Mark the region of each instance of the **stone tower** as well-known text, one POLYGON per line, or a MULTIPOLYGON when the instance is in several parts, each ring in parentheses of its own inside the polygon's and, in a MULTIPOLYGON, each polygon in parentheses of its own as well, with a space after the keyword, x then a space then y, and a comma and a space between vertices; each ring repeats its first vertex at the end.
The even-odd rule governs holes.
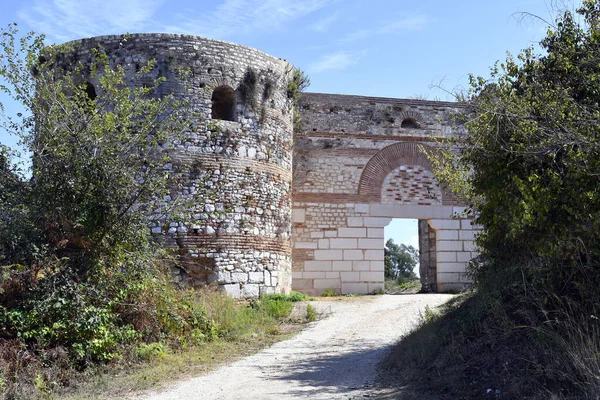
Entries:
MULTIPOLYGON (((152 228, 152 233, 168 247, 178 250, 182 261, 178 277, 193 285, 209 282, 218 284, 222 290, 235 297, 252 297, 264 293, 288 292, 291 288, 291 205, 293 106, 287 92, 292 69, 287 62, 247 47, 226 42, 185 35, 163 34, 134 34, 123 36, 102 36, 72 42, 77 60, 90 61, 92 48, 103 48, 111 64, 123 66, 128 74, 134 75, 148 60, 156 60, 156 67, 147 77, 151 81, 161 76, 166 80, 158 89, 158 96, 170 94, 189 100, 198 112, 201 120, 197 129, 186 134, 186 139, 163 145, 173 160, 166 167, 174 171, 184 171, 185 179, 173 187, 171 195, 164 199, 165 203, 180 199, 191 200, 192 205, 186 209, 186 222, 163 221, 152 228), (182 82, 176 71, 180 66, 192 71, 187 82, 182 82)), ((98 84, 91 79, 90 85, 98 84)))

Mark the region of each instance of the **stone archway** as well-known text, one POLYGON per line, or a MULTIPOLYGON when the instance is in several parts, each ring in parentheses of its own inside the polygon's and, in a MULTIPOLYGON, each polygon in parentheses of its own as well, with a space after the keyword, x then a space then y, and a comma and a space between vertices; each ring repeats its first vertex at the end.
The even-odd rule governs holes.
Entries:
MULTIPOLYGON (((402 166, 419 166, 426 170, 431 170, 431 164, 422 148, 435 150, 433 147, 418 143, 410 142, 399 142, 386 147, 381 150, 371 158, 363 170, 360 179, 358 187, 358 194, 370 203, 382 203, 382 189, 386 177, 395 170, 402 166)), ((453 198, 446 190, 441 190, 441 204, 446 205, 451 205, 454 203, 453 198)))

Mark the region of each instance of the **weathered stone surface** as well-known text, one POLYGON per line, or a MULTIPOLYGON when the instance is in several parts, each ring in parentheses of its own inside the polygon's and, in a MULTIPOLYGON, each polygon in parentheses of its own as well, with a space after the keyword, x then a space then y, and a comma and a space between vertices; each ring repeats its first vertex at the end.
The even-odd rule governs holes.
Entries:
POLYGON ((217 283, 228 295, 248 297, 270 292, 287 293, 292 287, 305 293, 317 294, 331 287, 344 293, 367 293, 381 286, 384 227, 394 218, 419 218, 421 275, 424 287, 431 291, 453 289, 467 283, 466 264, 478 252, 472 242, 478 229, 469 218, 455 219, 451 215, 463 209, 436 181, 423 148, 434 150, 436 139, 461 133, 464 128, 454 123, 451 116, 461 112, 462 106, 456 103, 309 93, 303 95, 298 107, 302 125, 293 133, 293 105, 288 90, 292 69, 287 62, 244 46, 186 35, 158 34, 136 34, 127 36, 103 36, 74 42, 76 57, 84 63, 91 61, 91 48, 102 45, 112 64, 125 68, 131 87, 147 85, 146 81, 134 77, 140 66, 150 60, 156 60, 156 67, 143 78, 150 81, 162 76, 166 81, 157 89, 157 96, 173 95, 190 101, 202 121, 214 123, 207 126, 200 124, 181 141, 176 140, 163 144, 161 150, 168 151, 172 160, 164 166, 167 171, 188 171, 173 193, 162 198, 164 207, 179 197, 194 203, 181 223, 162 219, 150 227, 152 234, 166 246, 178 251, 186 265, 179 279, 194 284, 217 283), (191 73, 189 79, 181 81, 175 67, 186 67, 191 73))

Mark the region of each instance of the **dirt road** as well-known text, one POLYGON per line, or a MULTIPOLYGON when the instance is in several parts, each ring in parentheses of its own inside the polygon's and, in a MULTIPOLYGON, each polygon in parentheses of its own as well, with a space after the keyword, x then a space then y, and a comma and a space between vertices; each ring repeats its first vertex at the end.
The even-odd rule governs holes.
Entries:
POLYGON ((220 368, 206 375, 178 382, 160 392, 151 393, 145 400, 208 399, 351 399, 365 395, 376 376, 376 366, 387 354, 391 346, 417 324, 421 313, 426 306, 435 307, 450 299, 453 295, 435 294, 400 295, 366 296, 351 298, 337 298, 310 303, 322 313, 324 318, 314 323, 291 340, 280 342, 261 352, 229 365, 220 368))

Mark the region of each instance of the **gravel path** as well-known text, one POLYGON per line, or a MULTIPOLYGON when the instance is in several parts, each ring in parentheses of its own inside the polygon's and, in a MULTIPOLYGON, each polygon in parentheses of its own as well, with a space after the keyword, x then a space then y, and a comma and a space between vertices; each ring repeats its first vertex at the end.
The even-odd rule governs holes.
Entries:
POLYGON ((450 299, 453 295, 437 294, 419 294, 415 295, 402 295, 364 296, 352 298, 335 298, 331 300, 311 302, 314 307, 323 314, 324 318, 312 324, 292 339, 278 343, 259 353, 218 369, 206 375, 175 383, 161 392, 151 393, 145 400, 192 399, 310 399, 352 399, 365 393, 376 377, 376 366, 386 355, 396 341, 415 327, 425 306, 435 307, 450 299))

